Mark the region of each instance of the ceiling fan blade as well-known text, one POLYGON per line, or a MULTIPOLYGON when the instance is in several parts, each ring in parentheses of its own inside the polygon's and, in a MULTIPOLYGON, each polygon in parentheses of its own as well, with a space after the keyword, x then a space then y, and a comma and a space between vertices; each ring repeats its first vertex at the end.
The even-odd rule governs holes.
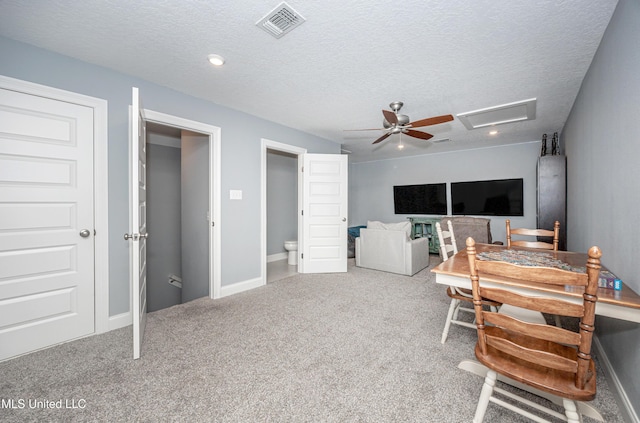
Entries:
POLYGON ((424 119, 413 122, 410 123, 411 127, 421 127, 438 124, 448 122, 454 120, 453 116, 449 114, 450 115, 445 115, 434 117, 424 119))
POLYGON ((392 134, 390 132, 383 135, 373 142, 372 144, 376 144, 381 142, 387 138, 392 134))
POLYGON ((395 125, 398 123, 398 119, 395 113, 390 111, 384 110, 382 110, 382 112, 385 118, 391 125, 395 125))
POLYGON ((419 131, 408 129, 407 130, 402 132, 406 134, 413 137, 425 140, 429 140, 434 136, 431 134, 419 131))

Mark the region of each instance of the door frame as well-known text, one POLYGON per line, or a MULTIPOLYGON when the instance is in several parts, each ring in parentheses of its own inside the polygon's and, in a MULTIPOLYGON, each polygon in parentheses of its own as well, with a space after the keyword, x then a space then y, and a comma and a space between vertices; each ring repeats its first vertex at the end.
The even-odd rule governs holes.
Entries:
POLYGON ((213 299, 221 298, 221 203, 220 199, 221 187, 221 128, 203 123, 147 109, 143 109, 146 121, 200 133, 209 137, 209 209, 210 213, 209 220, 211 224, 209 228, 209 297, 213 299))
POLYGON ((89 96, 0 75, 0 87, 6 89, 88 107, 93 109, 94 177, 93 187, 94 191, 94 227, 95 231, 94 248, 94 334, 104 333, 110 330, 109 311, 109 239, 111 235, 109 231, 108 208, 108 104, 107 100, 89 96))
MULTIPOLYGON (((298 216, 298 255, 304 243, 302 227, 302 220, 300 214, 302 207, 302 184, 299 159, 301 154, 307 154, 307 149, 263 138, 261 140, 261 223, 260 228, 261 250, 261 268, 260 285, 266 285, 267 281, 267 150, 275 150, 292 154, 298 156, 297 172, 298 182, 298 202, 297 206, 298 210, 297 214, 298 216)), ((300 271, 302 265, 301 260, 298 260, 298 271, 300 271)))

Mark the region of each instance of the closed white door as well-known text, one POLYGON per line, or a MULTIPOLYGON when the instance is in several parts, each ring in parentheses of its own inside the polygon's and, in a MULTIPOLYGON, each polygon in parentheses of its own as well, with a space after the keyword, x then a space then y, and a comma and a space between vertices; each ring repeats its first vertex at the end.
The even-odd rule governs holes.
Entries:
POLYGON ((0 88, 0 360, 94 333, 94 221, 93 196, 93 108, 10 90, 0 88))
POLYGON ((140 356, 146 323, 147 305, 147 281, 146 240, 148 235, 146 217, 146 145, 145 122, 140 102, 138 89, 134 87, 132 91, 132 96, 130 146, 130 173, 129 177, 130 185, 130 217, 131 231, 124 237, 130 241, 130 284, 132 291, 133 339, 133 357, 137 360, 140 356))
POLYGON ((302 154, 303 168, 302 174, 303 188, 303 212, 302 216, 303 236, 303 242, 300 271, 304 273, 322 273, 347 272, 347 245, 348 175, 347 156, 335 154, 302 154))

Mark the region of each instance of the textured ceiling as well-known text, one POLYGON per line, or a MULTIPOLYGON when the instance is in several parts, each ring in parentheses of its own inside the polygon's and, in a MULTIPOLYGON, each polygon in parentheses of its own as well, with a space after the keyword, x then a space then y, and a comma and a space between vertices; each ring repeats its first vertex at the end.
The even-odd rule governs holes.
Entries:
POLYGON ((0 0, 0 35, 123 72, 235 109, 343 144, 343 149, 351 151, 353 162, 532 141, 561 130, 618 0, 478 0, 453 2, 449 0, 416 1, 362 0, 287 1, 289 5, 306 18, 306 22, 278 40, 254 25, 277 5, 279 0, 235 0, 231 1, 159 0, 0 0), (532 98, 537 98, 536 120, 496 126, 500 133, 490 137, 487 129, 467 130, 459 120, 422 129, 435 135, 433 140, 448 138, 450 142, 434 143, 403 136, 404 150, 397 150, 398 134, 373 147, 370 143, 381 135, 382 131, 344 132, 348 129, 382 128, 382 109, 389 109, 390 101, 404 101, 402 112, 413 120, 444 114, 455 114, 532 98), (218 53, 228 60, 222 68, 212 68, 205 59, 209 53, 218 53))

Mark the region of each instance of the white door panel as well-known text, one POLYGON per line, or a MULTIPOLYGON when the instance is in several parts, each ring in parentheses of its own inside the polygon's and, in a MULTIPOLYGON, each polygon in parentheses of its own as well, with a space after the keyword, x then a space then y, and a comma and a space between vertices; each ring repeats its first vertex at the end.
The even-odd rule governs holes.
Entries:
POLYGON ((347 157, 342 155, 328 154, 304 154, 302 178, 303 182, 303 225, 302 272, 307 273, 347 272, 347 192, 348 188, 347 179, 347 157))
POLYGON ((93 108, 5 89, 0 89, 0 360, 90 334, 94 332, 93 143, 93 108), (88 230, 88 237, 79 236, 83 228, 88 230))
POLYGON ((77 209, 74 203, 31 203, 27 204, 23 203, 0 203, 0 231, 15 231, 42 230, 47 228, 68 229, 72 227, 77 209))

